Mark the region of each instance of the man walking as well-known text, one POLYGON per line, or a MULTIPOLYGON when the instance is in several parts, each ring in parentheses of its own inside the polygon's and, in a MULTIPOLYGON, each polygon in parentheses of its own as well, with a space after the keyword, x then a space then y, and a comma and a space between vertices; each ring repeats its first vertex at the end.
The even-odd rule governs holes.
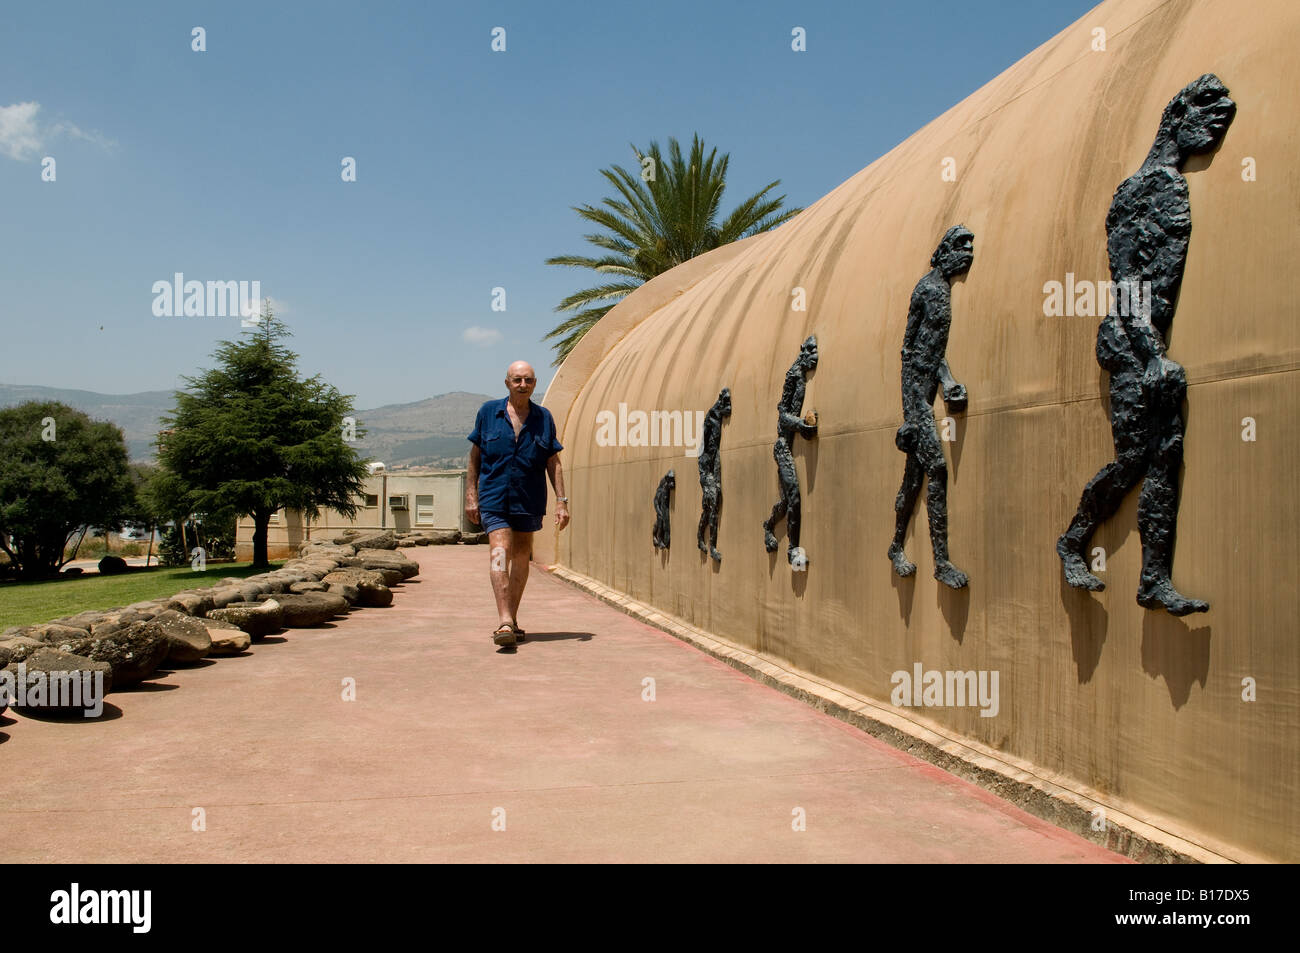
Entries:
POLYGON ((533 367, 519 360, 509 366, 505 381, 509 396, 482 404, 469 440, 473 445, 469 454, 465 512, 471 522, 481 524, 489 536, 490 576, 500 621, 491 638, 499 646, 513 646, 526 635, 517 622, 518 607, 527 581, 534 533, 541 529, 547 498, 545 475, 549 475, 557 497, 556 520, 562 531, 570 520, 559 455, 562 448, 551 413, 529 399, 537 383, 533 367))

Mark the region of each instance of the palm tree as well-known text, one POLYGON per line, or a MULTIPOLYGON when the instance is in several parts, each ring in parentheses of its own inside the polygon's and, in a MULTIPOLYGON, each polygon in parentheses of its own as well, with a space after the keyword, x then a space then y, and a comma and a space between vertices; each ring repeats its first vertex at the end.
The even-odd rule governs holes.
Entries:
POLYGON ((802 209, 780 210, 786 196, 766 197, 781 182, 777 179, 736 207, 721 223, 717 222, 730 154, 716 158, 716 147, 705 158, 703 141, 695 134, 687 161, 676 138, 669 138, 669 160, 664 163, 658 143, 653 141, 645 154, 632 144, 640 174, 632 174, 618 165, 600 171, 622 197, 603 199, 603 207, 584 205, 573 208, 583 218, 608 230, 609 234, 588 234, 585 239, 607 253, 599 258, 571 254, 547 259, 547 264, 589 268, 617 279, 570 295, 561 302, 556 312, 575 312, 543 338, 559 338, 554 366, 561 364, 581 338, 617 303, 643 283, 681 263, 720 246, 777 227, 802 209))

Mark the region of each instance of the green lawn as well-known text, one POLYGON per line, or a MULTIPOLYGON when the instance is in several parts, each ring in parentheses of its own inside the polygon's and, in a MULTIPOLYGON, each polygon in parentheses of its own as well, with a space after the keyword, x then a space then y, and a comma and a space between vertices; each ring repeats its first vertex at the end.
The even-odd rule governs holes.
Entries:
POLYGON ((164 568, 159 567, 137 568, 123 575, 67 577, 35 582, 0 582, 0 631, 9 626, 41 623, 87 610, 104 610, 171 595, 186 589, 209 586, 226 577, 245 577, 278 568, 281 563, 272 563, 268 569, 254 569, 250 563, 209 563, 206 572, 196 572, 188 567, 164 568))

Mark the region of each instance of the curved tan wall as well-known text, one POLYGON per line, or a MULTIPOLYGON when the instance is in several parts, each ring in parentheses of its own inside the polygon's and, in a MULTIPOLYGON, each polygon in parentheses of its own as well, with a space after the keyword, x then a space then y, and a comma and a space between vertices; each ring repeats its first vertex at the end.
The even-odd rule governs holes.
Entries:
POLYGON ((1000 671, 1001 712, 993 718, 960 708, 909 711, 1006 753, 1162 828, 1231 856, 1300 859, 1300 664, 1297 413, 1300 409, 1300 334, 1293 278, 1299 205, 1300 4, 1279 0, 1114 0, 1099 7, 779 229, 681 266, 630 296, 572 354, 546 396, 562 430, 574 524, 540 543, 539 558, 550 558, 729 640, 886 703, 893 671, 925 668, 1000 671), (1112 456, 1103 375, 1093 356, 1097 318, 1043 316, 1044 281, 1108 278, 1104 220, 1114 189, 1143 162, 1169 97, 1203 72, 1218 73, 1240 108, 1220 150, 1187 166, 1194 230, 1169 353, 1188 370, 1188 427, 1174 581, 1186 594, 1210 600, 1212 611, 1180 620, 1135 604, 1140 559, 1135 491, 1094 540, 1110 554, 1104 594, 1066 588, 1053 544, 1072 516, 1084 483, 1112 456), (918 575, 900 581, 886 558, 904 457, 893 444, 901 420, 899 355, 909 296, 945 228, 961 222, 975 232, 975 265, 954 287, 949 362, 971 396, 948 453, 951 558, 971 575, 970 589, 955 593, 934 581, 922 496, 907 544, 918 575), (680 449, 597 446, 594 421, 598 410, 708 408, 724 384, 733 390, 734 411, 722 434, 721 566, 712 566, 694 546, 701 501, 696 462, 680 449), (795 443, 810 571, 793 575, 780 552, 764 552, 761 526, 778 494, 772 447, 782 378, 807 334, 817 334, 821 357, 804 405, 820 414, 820 437, 795 443), (671 555, 662 559, 650 545, 653 489, 670 466, 677 470, 671 555), (793 287, 807 289, 808 311, 790 310, 793 287), (1256 419, 1259 439, 1243 443, 1241 419, 1256 419), (1091 51, 1094 26, 1107 29, 1107 51, 1091 51), (1258 181, 1242 181, 1242 157, 1254 157, 1258 181), (941 161, 955 158, 957 182, 941 181, 941 161), (1257 681, 1257 701, 1241 700, 1245 677, 1257 681))

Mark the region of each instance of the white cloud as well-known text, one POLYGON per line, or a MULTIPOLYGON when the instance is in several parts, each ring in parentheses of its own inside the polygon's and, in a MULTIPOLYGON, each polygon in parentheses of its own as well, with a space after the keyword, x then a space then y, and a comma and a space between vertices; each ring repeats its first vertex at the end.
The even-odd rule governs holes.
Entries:
POLYGON ((49 142, 60 137, 66 137, 84 140, 105 148, 110 148, 116 143, 96 133, 84 131, 71 122, 57 121, 51 124, 41 124, 36 117, 41 108, 39 103, 31 101, 0 107, 0 153, 18 161, 24 161, 44 152, 49 142))
POLYGON ((493 329, 472 326, 465 329, 461 336, 463 341, 470 344, 485 347, 499 343, 503 339, 500 331, 493 329))
POLYGON ((42 141, 36 122, 36 115, 41 107, 35 101, 0 107, 0 152, 15 160, 21 160, 39 152, 42 141))

